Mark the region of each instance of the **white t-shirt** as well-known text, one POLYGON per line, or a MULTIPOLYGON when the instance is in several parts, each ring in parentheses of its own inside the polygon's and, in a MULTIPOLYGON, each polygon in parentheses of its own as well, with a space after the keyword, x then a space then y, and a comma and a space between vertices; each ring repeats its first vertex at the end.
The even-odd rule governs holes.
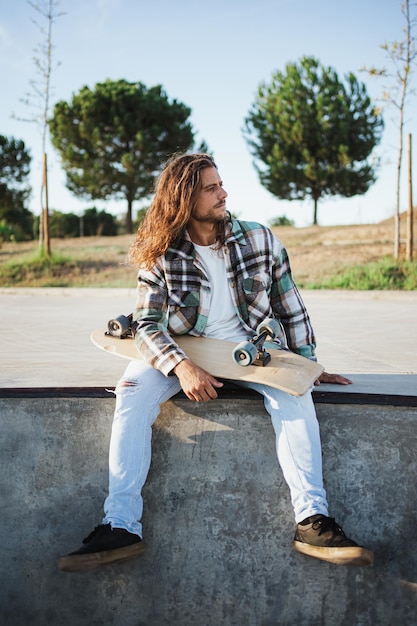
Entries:
POLYGON ((241 324, 234 307, 230 290, 227 278, 226 267, 223 250, 215 250, 209 246, 203 246, 194 244, 210 282, 212 295, 210 308, 207 325, 203 335, 209 337, 237 342, 247 339, 248 335, 241 324))

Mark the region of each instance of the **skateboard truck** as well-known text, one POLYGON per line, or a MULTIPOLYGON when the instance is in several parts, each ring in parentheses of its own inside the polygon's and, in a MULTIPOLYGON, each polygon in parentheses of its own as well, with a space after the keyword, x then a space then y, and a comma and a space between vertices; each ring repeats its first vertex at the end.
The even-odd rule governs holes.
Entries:
POLYGON ((244 367, 251 365, 264 367, 270 362, 271 356, 265 349, 263 344, 267 338, 275 339, 279 331, 280 326, 277 320, 271 318, 263 321, 257 328, 255 337, 250 340, 239 343, 234 349, 232 354, 234 362, 244 367))
POLYGON ((123 339, 129 337, 133 337, 137 325, 136 322, 133 322, 133 313, 127 316, 121 315, 116 318, 109 320, 105 334, 123 339))
POLYGON ((264 331, 259 335, 249 341, 257 348, 257 355, 255 359, 252 364, 259 366, 266 366, 270 362, 271 358, 270 353, 266 351, 263 345, 265 340, 269 335, 268 331, 264 331))

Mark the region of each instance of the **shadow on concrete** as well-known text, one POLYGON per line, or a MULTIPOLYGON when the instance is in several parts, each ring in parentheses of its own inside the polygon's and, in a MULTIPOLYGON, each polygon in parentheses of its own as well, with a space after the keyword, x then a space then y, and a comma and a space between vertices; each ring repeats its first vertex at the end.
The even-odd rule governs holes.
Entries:
POLYGON ((5 626, 32 624, 143 626, 147 625, 212 626, 224 625, 371 625, 414 624, 417 611, 417 554, 415 543, 417 446, 416 407, 317 402, 323 445, 325 481, 332 513, 350 536, 376 551, 374 568, 339 567, 302 556, 291 549, 294 525, 288 490, 276 461, 273 429, 259 396, 224 398, 199 406, 179 396, 164 405, 154 428, 154 450, 152 466, 144 494, 145 503, 144 524, 146 551, 139 559, 86 574, 65 574, 57 570, 58 557, 80 546, 81 539, 99 523, 107 486, 107 457, 114 403, 112 395, 97 397, 1 397, 2 444, 0 489, 3 506, 4 537, 0 591, 0 619, 5 626))

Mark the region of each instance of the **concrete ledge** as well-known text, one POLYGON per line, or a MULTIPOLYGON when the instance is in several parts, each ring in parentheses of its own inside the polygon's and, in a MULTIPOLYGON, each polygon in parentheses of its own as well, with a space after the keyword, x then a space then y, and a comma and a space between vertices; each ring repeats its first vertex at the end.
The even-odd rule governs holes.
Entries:
POLYGON ((154 428, 154 459, 145 492, 145 554, 140 559, 87 574, 65 574, 57 571, 56 558, 74 549, 99 521, 107 486, 107 455, 114 404, 113 396, 86 397, 64 396, 62 390, 55 396, 1 397, 0 420, 2 435, 0 462, 0 491, 2 504, 3 548, 0 588, 0 620, 3 626, 45 625, 168 626, 349 625, 415 625, 417 601, 417 556, 415 532, 417 449, 417 411, 414 407, 325 403, 316 404, 323 442, 325 480, 332 513, 348 533, 374 550, 376 557, 374 568, 336 567, 292 552, 294 525, 288 491, 276 462, 273 430, 259 396, 223 398, 201 406, 179 397, 165 404, 154 428))
MULTIPOLYGON (((364 404, 417 407, 417 388, 415 394, 402 391, 398 393, 374 393, 367 390, 355 392, 351 387, 328 385, 323 385, 313 390, 313 398, 315 403, 346 404, 364 404)), ((5 398, 98 398, 109 398, 109 390, 104 387, 25 387, 23 388, 0 388, 0 399, 5 398)), ((235 399, 258 398, 258 394, 251 390, 245 390, 225 380, 224 386, 219 392, 219 399, 235 399)), ((187 399, 183 393, 179 393, 175 398, 182 399, 187 399)))

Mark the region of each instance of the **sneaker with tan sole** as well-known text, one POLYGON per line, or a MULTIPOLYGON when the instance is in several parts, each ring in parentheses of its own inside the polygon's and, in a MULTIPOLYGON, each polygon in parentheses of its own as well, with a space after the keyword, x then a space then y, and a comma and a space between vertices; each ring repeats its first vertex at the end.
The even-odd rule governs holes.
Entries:
POLYGON ((336 523, 334 518, 327 517, 321 514, 317 514, 306 519, 297 525, 293 546, 296 551, 309 556, 336 564, 343 565, 368 566, 373 565, 374 559, 373 553, 368 549, 359 545, 355 542, 347 537, 341 527, 336 523))
POLYGON ((144 550, 144 546, 140 537, 127 531, 128 530, 117 528, 112 528, 110 524, 97 526, 91 534, 83 540, 83 545, 80 549, 65 556, 59 559, 58 566, 61 571, 70 572, 81 572, 90 571, 107 564, 131 559, 140 555, 144 550))

